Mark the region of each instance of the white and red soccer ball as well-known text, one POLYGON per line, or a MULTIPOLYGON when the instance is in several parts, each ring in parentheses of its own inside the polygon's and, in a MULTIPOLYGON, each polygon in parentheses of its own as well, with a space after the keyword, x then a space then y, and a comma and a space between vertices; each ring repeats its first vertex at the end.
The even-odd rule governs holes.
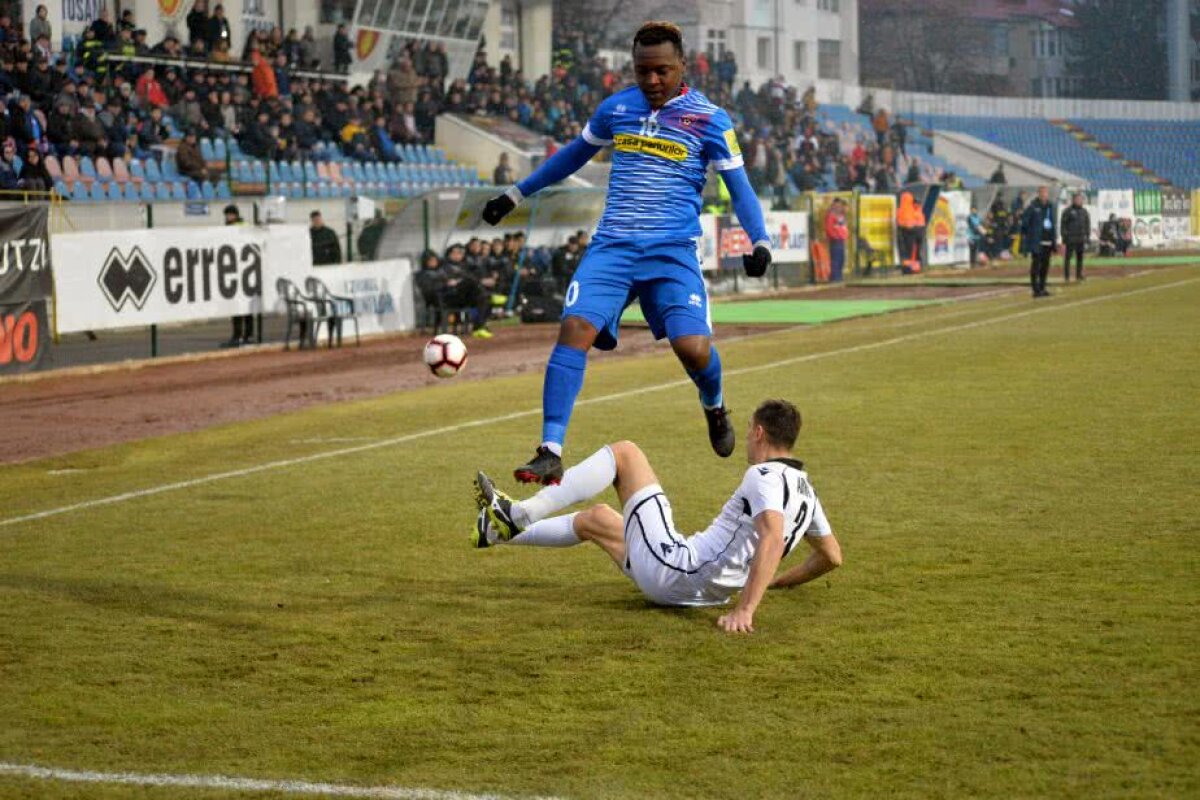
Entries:
POLYGON ((456 336, 449 334, 440 334, 428 341, 424 348, 423 357, 425 363, 434 375, 440 378, 449 378, 457 374, 464 368, 467 361, 467 350, 463 342, 456 336))

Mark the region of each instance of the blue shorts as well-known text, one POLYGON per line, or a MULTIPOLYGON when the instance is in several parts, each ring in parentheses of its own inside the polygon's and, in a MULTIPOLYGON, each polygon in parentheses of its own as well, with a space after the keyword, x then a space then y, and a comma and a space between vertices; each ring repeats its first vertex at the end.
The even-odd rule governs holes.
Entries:
POLYGON ((593 325, 599 333, 594 346, 601 350, 612 350, 617 346, 619 322, 626 307, 636 298, 656 339, 696 335, 711 336, 711 328, 707 292, 701 273, 697 241, 690 239, 666 242, 645 242, 595 238, 589 245, 585 255, 566 292, 563 317, 579 317, 593 325))

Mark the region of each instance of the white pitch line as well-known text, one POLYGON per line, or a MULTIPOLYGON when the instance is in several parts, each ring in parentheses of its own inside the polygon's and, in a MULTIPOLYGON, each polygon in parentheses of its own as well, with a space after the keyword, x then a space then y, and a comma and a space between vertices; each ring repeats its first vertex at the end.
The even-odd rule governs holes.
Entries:
POLYGON ((464 792, 389 786, 372 787, 293 780, 275 780, 216 775, 184 774, 156 774, 70 770, 32 765, 0 762, 0 774, 40 780, 113 785, 130 785, 156 787, 217 789, 250 792, 272 792, 284 794, 355 798, 376 798, 384 800, 504 800, 504 796, 493 794, 477 794, 464 792))
MULTIPOLYGON (((1 528, 86 509, 104 506, 229 479, 360 453, 469 429, 501 423, 540 414, 540 407, 502 415, 469 421, 385 439, 361 445, 298 457, 273 461, 253 466, 118 494, 0 520, 1 528)), ((1036 308, 975 321, 901 335, 882 340, 725 371, 725 376, 736 376, 833 357, 860 353, 929 337, 959 332, 1045 313, 1049 313, 1176 287, 1196 283, 1200 278, 1188 279, 1063 303, 1048 301, 1036 308)), ((681 379, 578 401, 577 406, 613 401, 693 384, 687 379, 681 379)))

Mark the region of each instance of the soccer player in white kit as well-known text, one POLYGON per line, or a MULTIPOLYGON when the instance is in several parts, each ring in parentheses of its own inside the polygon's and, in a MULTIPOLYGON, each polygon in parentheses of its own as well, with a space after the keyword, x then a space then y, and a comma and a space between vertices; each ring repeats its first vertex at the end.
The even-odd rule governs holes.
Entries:
POLYGON ((767 589, 803 584, 842 565, 841 550, 802 463, 791 455, 802 423, 798 410, 786 400, 766 400, 751 417, 747 439, 748 468, 739 486, 707 529, 688 538, 675 531, 670 504, 644 454, 634 443, 625 441, 606 446, 566 472, 560 485, 546 487, 531 498, 516 502, 498 490, 482 471, 476 479, 479 514, 472 540, 478 548, 498 544, 563 547, 591 541, 600 546, 652 602, 669 606, 720 606, 740 592, 735 608, 718 618, 718 625, 727 632, 753 632, 753 616, 767 589), (555 516, 560 511, 599 494, 614 484, 624 510, 620 513, 603 503, 577 513, 555 516), (776 576, 780 563, 803 538, 811 550, 804 562, 776 576))

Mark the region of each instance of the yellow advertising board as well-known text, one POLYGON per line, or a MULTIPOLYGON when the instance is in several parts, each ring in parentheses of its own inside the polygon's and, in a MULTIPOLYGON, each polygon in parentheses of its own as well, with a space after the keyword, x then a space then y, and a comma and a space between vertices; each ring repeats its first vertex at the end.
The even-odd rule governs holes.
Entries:
POLYGON ((892 195, 859 195, 858 200, 858 237, 867 243, 873 251, 882 255, 884 265, 891 266, 898 264, 896 241, 896 198, 892 195))

